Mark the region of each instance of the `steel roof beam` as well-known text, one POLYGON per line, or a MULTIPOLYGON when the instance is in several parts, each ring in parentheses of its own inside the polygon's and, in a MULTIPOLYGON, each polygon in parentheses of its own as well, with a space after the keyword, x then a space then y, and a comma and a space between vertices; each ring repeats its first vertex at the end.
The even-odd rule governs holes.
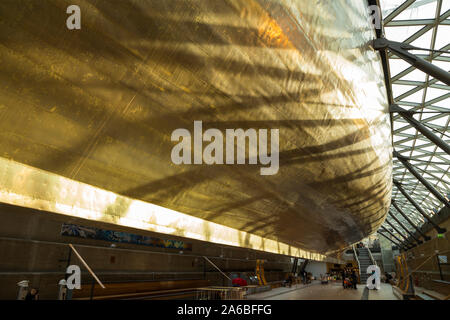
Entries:
POLYGON ((405 244, 402 244, 402 241, 390 231, 386 228, 383 226, 379 227, 384 231, 388 233, 398 241, 400 247, 404 248, 404 250, 406 250, 410 249, 410 246, 405 244))
POLYGON ((389 210, 388 213, 407 233, 414 239, 415 239, 418 244, 422 244, 423 242, 412 233, 408 228, 403 225, 397 217, 389 210))
POLYGON ((413 19, 409 20, 401 20, 391 21, 384 25, 387 27, 409 26, 413 26, 432 25, 435 23, 435 19, 413 19))
POLYGON ((407 158, 399 154, 398 152, 394 151, 394 155, 409 171, 412 174, 429 190, 432 194, 446 206, 450 209, 450 202, 437 190, 412 166, 407 160, 407 158))
POLYGON ((395 201, 392 201, 391 203, 408 223, 415 228, 418 233, 423 237, 425 241, 427 241, 431 240, 431 237, 428 236, 421 231, 420 228, 415 225, 411 220, 403 211, 397 204, 395 201))
POLYGON ((393 182, 394 184, 397 188, 409 201, 417 210, 434 228, 438 233, 445 233, 447 229, 439 227, 425 212, 419 205, 403 188, 399 182, 394 179, 393 182))
POLYGON ((432 132, 426 127, 412 116, 411 113, 396 104, 390 106, 390 112, 396 112, 403 117, 406 121, 430 140, 436 144, 437 146, 450 155, 450 145, 448 144, 442 139, 436 135, 432 132))
POLYGON ((403 248, 402 247, 400 244, 393 240, 388 237, 381 232, 379 231, 376 233, 384 237, 399 248, 403 248))
MULTIPOLYGON (((432 59, 436 61, 450 62, 450 57, 444 56, 438 56, 434 58, 432 59)), ((425 59, 429 58, 429 55, 423 54, 416 54, 417 56, 422 58, 425 59)), ((394 54, 389 57, 391 59, 402 59, 394 54)))
POLYGON ((450 73, 423 59, 407 51, 417 49, 417 48, 406 43, 402 43, 394 41, 389 40, 384 38, 380 38, 373 41, 373 48, 376 50, 388 50, 394 53, 399 57, 410 64, 418 69, 439 80, 450 86, 450 73))
MULTIPOLYGON (((416 69, 416 68, 412 66, 408 68, 397 74, 390 79, 393 81, 395 81, 399 79, 408 74, 416 69)), ((431 58, 434 60, 438 57, 442 55, 442 52, 434 52, 431 58)), ((441 50, 446 51, 450 49, 450 44, 449 44, 440 49, 441 50)), ((390 57, 389 58, 390 60, 390 57)))
POLYGON ((406 245, 408 245, 413 247, 417 246, 412 242, 411 241, 413 240, 409 240, 408 237, 404 236, 393 224, 386 219, 386 223, 398 233, 404 240, 401 242, 404 243, 406 245))

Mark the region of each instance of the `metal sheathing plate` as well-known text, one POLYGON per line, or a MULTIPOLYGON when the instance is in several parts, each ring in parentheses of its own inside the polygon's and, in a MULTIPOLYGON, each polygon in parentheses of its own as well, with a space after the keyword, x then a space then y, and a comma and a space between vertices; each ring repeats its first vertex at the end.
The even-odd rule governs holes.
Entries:
MULTIPOLYGON (((313 252, 324 253, 343 248, 374 232, 381 224, 390 205, 391 189, 391 134, 385 85, 379 55, 368 45, 375 36, 365 1, 355 0, 350 1, 178 0, 69 1, 47 0, 7 1, 0 1, 0 156, 120 195, 165 207, 201 219, 313 252), (171 141, 171 133, 178 128, 185 128, 192 132, 195 119, 203 121, 203 129, 279 129, 279 171, 273 175, 260 175, 260 164, 176 165, 171 161, 171 152, 176 142, 171 141), (81 8, 81 30, 67 30, 67 6, 75 4, 81 8)), ((31 198, 35 189, 24 187, 17 192, 31 198)), ((128 208, 119 202, 118 208, 128 208)))

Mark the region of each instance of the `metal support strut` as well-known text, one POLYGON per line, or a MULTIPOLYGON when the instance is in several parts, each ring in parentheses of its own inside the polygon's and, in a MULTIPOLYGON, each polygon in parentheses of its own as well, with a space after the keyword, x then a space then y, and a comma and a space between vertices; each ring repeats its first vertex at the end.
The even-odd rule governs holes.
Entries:
POLYGON ((393 199, 391 202, 393 205, 402 216, 405 220, 407 220, 410 225, 414 227, 419 234, 423 237, 425 241, 427 241, 431 240, 431 237, 428 236, 421 231, 420 228, 415 225, 397 204, 393 199))
POLYGON ((382 236, 395 245, 399 248, 401 248, 401 245, 395 241, 391 239, 382 233, 378 231, 377 233, 382 236))
POLYGON ((404 226, 394 214, 390 211, 387 213, 404 229, 418 244, 422 244, 423 242, 418 238, 404 226))
POLYGON ((395 235, 393 233, 383 226, 381 226, 381 229, 386 232, 388 233, 398 241, 400 245, 400 247, 403 247, 405 251, 406 250, 410 249, 410 246, 406 244, 403 244, 401 240, 395 235))
POLYGON ((410 249, 408 245, 402 244, 402 241, 396 236, 391 232, 383 226, 379 227, 384 231, 388 233, 394 238, 398 241, 399 245, 399 247, 404 248, 402 249, 406 250, 410 249))
POLYGON ((405 244, 405 245, 409 245, 413 247, 417 247, 416 246, 413 242, 410 241, 408 237, 404 236, 394 225, 387 220, 386 219, 386 223, 396 231, 396 232, 405 240, 401 242, 405 244))
POLYGON ((422 184, 439 200, 446 206, 450 209, 450 202, 437 190, 410 164, 407 160, 407 158, 398 153, 399 152, 394 151, 394 155, 422 184))
POLYGON ((445 233, 447 229, 439 227, 435 222, 434 223, 431 219, 419 205, 403 188, 399 182, 394 179, 393 182, 398 189, 408 200, 417 210, 434 228, 438 233, 445 233))
POLYGON ((413 117, 411 112, 402 108, 396 104, 392 104, 390 107, 390 112, 396 112, 402 117, 410 124, 425 136, 431 141, 448 154, 450 155, 450 145, 427 128, 421 123, 413 117))
POLYGON ((415 55, 407 51, 409 50, 420 49, 416 47, 409 44, 399 42, 391 41, 387 39, 383 38, 378 38, 373 41, 373 48, 376 50, 388 50, 393 53, 397 56, 418 69, 439 80, 443 82, 448 85, 450 85, 450 73, 415 55))

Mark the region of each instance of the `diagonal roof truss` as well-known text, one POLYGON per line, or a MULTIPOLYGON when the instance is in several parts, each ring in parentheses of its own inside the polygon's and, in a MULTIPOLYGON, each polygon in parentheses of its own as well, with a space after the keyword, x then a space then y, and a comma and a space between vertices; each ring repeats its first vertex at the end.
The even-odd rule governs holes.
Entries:
MULTIPOLYGON (((450 51, 450 0, 380 0, 385 37, 389 40, 406 43, 429 50, 411 50, 410 52, 419 56, 445 70, 450 72, 450 53, 445 53, 450 51)), ((415 112, 414 117, 445 141, 450 144, 450 87, 407 63, 393 54, 388 53, 393 98, 394 102, 404 109, 415 112)), ((393 137, 394 149, 403 156, 407 157, 416 170, 442 194, 448 199, 450 198, 450 180, 449 176, 450 162, 450 156, 419 132, 398 114, 393 113, 393 137)), ((425 211, 430 216, 435 215, 444 205, 394 157, 393 162, 393 178, 399 182, 408 193, 425 211)), ((426 221, 394 184, 392 198, 406 215, 419 227, 426 221)), ((416 231, 399 213, 392 205, 390 212, 406 227, 412 232, 416 231)), ((388 216, 388 221, 400 230, 404 231, 395 220, 388 216)), ((384 227, 398 235, 386 222, 384 227)))

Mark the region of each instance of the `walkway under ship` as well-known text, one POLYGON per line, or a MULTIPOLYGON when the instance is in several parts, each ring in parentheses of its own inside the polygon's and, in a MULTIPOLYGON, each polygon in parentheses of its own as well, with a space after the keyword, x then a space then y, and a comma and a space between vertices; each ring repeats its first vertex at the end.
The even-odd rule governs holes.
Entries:
POLYGON ((380 56, 370 45, 375 36, 365 1, 181 0, 123 1, 69 1, 81 7, 81 30, 67 30, 67 1, 0 1, 0 12, 7 12, 0 21, 0 202, 184 237, 273 252, 285 245, 294 251, 325 255, 355 243, 376 231, 383 222, 390 204, 392 184, 392 140, 387 96, 380 56), (260 175, 260 165, 175 165, 171 160, 171 133, 178 128, 192 129, 195 120, 203 121, 203 129, 279 129, 279 172, 274 175, 260 175))

